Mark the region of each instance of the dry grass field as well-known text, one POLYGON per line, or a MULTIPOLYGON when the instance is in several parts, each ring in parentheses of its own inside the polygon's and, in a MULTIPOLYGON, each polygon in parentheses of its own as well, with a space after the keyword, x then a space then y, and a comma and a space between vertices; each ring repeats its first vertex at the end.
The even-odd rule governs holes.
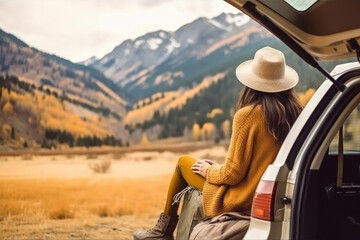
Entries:
POLYGON ((131 239, 135 230, 148 228, 154 225, 159 214, 163 209, 168 185, 178 157, 183 153, 191 154, 200 158, 206 158, 221 161, 226 157, 226 150, 222 145, 214 148, 181 153, 161 151, 129 152, 121 154, 113 154, 63 155, 41 156, 31 155, 0 157, 0 239, 131 239), (101 166, 105 164, 111 165, 101 174, 89 166, 101 166))

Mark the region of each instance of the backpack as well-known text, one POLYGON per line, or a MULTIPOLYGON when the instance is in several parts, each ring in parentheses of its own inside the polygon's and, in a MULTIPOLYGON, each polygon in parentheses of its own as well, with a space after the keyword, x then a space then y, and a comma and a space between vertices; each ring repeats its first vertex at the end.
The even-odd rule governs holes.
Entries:
POLYGON ((176 198, 182 198, 182 206, 177 229, 176 234, 176 239, 181 240, 188 239, 192 230, 193 230, 194 226, 198 224, 200 220, 204 217, 203 210, 202 199, 203 199, 201 191, 193 187, 189 186, 181 193, 176 198))
POLYGON ((227 212, 215 217, 206 217, 201 220, 194 228, 190 236, 189 240, 211 239, 222 240, 229 240, 233 239, 240 240, 244 237, 248 229, 250 221, 250 216, 244 215, 237 212, 227 212))

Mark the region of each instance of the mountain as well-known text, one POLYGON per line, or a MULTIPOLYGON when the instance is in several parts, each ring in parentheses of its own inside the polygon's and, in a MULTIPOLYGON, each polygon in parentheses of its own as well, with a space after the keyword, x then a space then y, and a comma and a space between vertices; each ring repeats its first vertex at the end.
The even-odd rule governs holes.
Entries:
POLYGON ((83 65, 88 66, 92 64, 98 60, 99 59, 95 56, 93 56, 83 61, 78 62, 78 64, 79 64, 83 65))
POLYGON ((114 112, 120 116, 124 116, 127 102, 123 90, 111 80, 106 77, 99 71, 83 65, 73 63, 67 60, 51 54, 46 53, 31 47, 11 34, 7 33, 0 29, 0 75, 14 75, 38 88, 46 88, 50 91, 56 91, 58 95, 90 105, 93 108, 105 108, 114 112))
POLYGON ((96 69, 72 62, 54 55, 46 53, 31 47, 13 35, 0 29, 0 149, 4 150, 30 147, 35 148, 54 148, 67 146, 122 145, 128 138, 124 126, 123 119, 126 113, 127 101, 123 90, 111 80, 106 77, 96 69))
POLYGON ((247 16, 241 13, 236 14, 224 13, 211 19, 203 17, 181 27, 174 32, 169 32, 161 30, 149 33, 139 37, 134 40, 126 40, 116 47, 102 58, 88 65, 104 73, 104 75, 113 80, 117 85, 122 87, 129 95, 131 100, 135 102, 158 92, 174 90, 184 86, 190 86, 195 83, 199 83, 207 74, 216 74, 215 69, 229 61, 233 60, 242 48, 247 44, 255 45, 260 43, 264 44, 270 39, 272 35, 249 19, 247 16))

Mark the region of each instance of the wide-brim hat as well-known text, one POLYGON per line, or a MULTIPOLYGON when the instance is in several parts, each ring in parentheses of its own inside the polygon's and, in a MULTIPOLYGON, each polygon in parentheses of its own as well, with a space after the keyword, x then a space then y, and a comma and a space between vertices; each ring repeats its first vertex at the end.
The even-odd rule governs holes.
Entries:
POLYGON ((292 68, 286 65, 285 60, 284 54, 280 51, 269 47, 265 47, 260 49, 256 52, 253 60, 249 60, 242 63, 236 68, 236 75, 239 81, 248 87, 258 91, 267 92, 279 92, 287 90, 293 88, 298 82, 299 78, 297 72, 292 68))

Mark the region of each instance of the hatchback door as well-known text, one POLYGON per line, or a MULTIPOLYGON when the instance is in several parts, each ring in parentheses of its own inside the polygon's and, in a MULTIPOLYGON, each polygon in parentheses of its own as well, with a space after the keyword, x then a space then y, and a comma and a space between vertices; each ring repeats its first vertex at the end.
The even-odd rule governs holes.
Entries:
POLYGON ((360 1, 356 0, 225 0, 261 24, 293 49, 298 45, 313 57, 318 60, 327 60, 348 58, 356 56, 356 51, 359 51, 360 35, 360 24, 359 17, 360 1))

